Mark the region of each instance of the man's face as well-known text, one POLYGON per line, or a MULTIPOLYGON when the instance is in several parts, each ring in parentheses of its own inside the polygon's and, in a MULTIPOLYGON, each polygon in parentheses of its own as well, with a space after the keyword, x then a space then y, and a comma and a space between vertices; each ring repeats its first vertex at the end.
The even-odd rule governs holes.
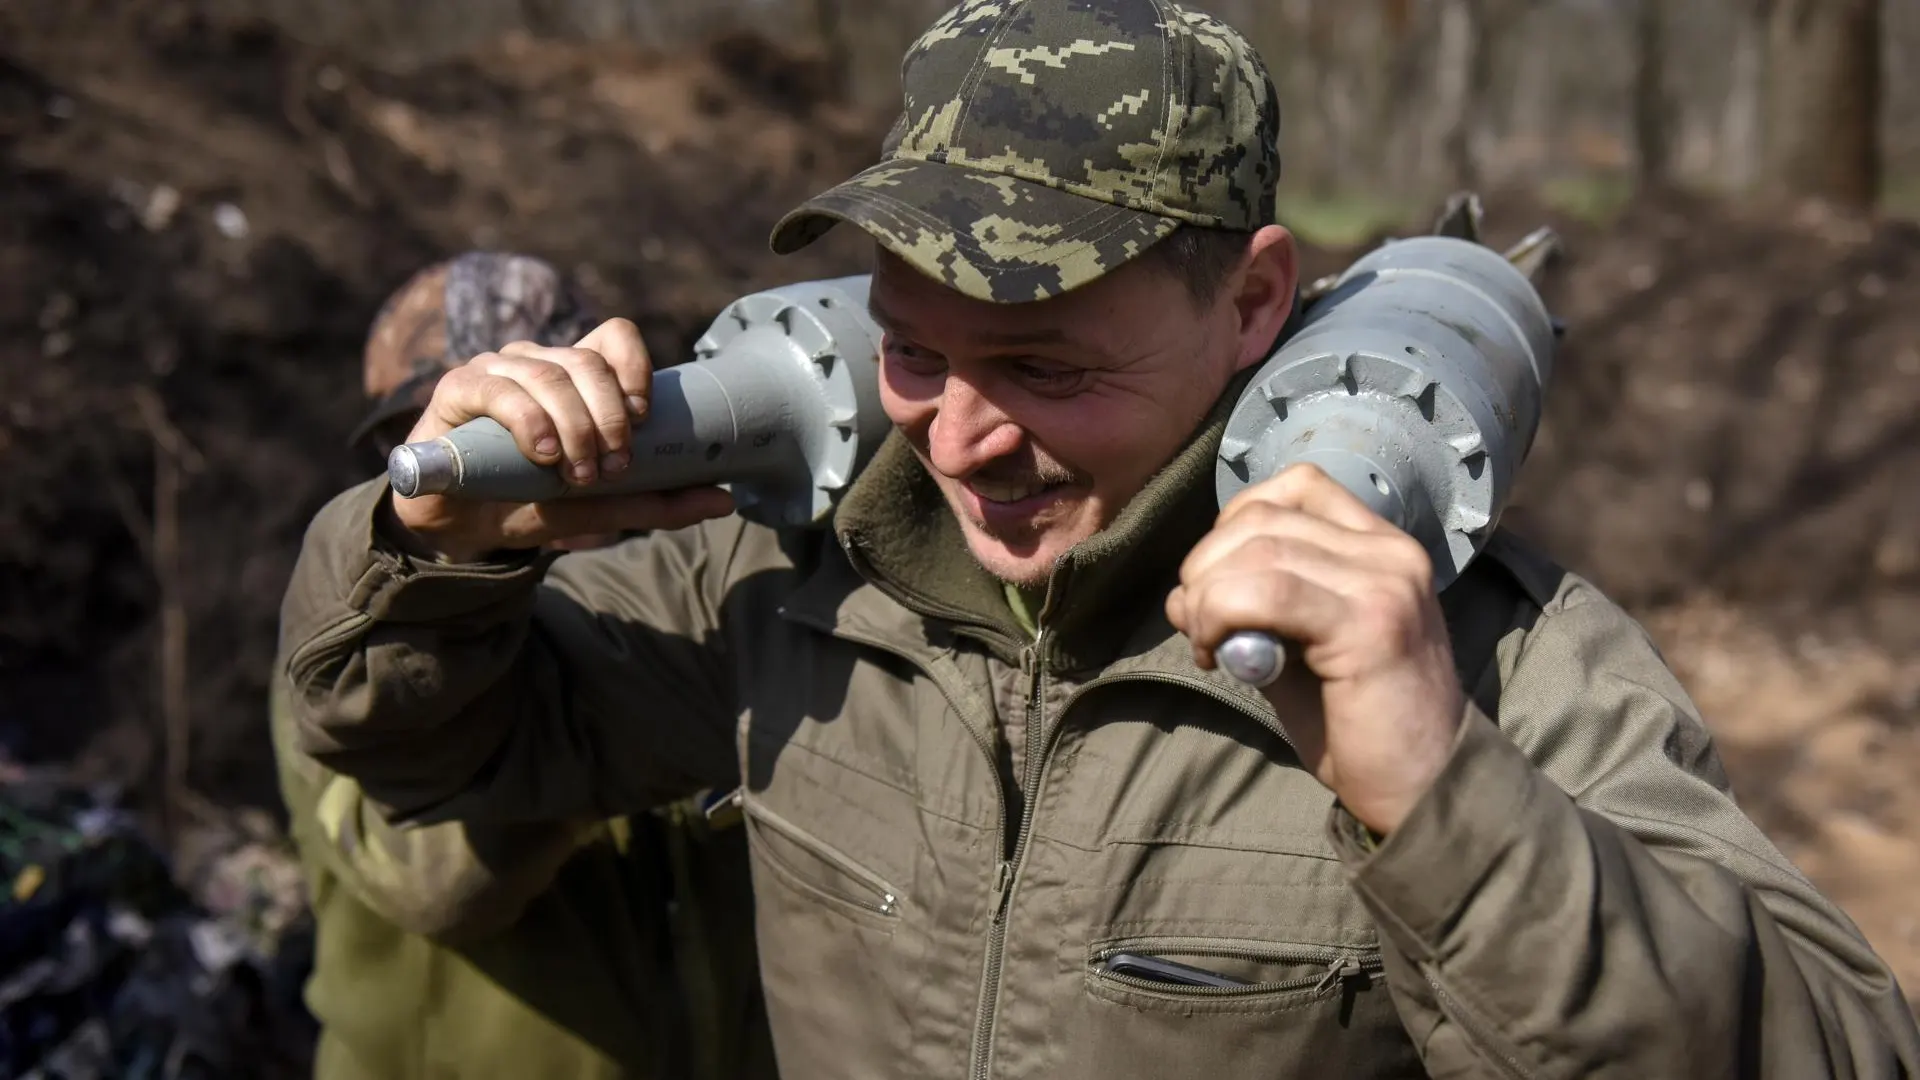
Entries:
POLYGON ((1245 298, 1230 284, 1211 305, 1197 305, 1183 283, 1157 266, 1132 263, 1062 296, 1032 303, 998 304, 972 299, 916 272, 896 257, 881 250, 872 281, 871 308, 885 333, 880 382, 883 405, 941 488, 978 562, 1003 581, 1030 586, 1045 583, 1057 558, 1107 525, 1183 445, 1239 368, 1256 359, 1278 324, 1251 351, 1245 341, 1264 326, 1247 324, 1245 298))

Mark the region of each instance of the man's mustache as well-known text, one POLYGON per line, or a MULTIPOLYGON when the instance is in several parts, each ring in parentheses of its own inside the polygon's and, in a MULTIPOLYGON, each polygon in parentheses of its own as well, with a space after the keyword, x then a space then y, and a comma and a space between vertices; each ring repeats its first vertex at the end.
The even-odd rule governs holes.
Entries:
POLYGON ((1081 474, 1063 464, 1045 459, 1037 458, 1020 464, 994 463, 970 473, 961 479, 968 481, 977 481, 1012 486, 1049 486, 1079 483, 1083 478, 1081 474))

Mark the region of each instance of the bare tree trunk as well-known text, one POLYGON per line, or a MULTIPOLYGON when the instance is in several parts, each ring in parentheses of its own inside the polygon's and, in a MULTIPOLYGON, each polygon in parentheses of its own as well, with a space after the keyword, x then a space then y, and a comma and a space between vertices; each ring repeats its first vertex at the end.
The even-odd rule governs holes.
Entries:
POLYGON ((1870 208, 1877 200, 1880 175, 1879 118, 1881 91, 1881 0, 1773 0, 1768 22, 1764 125, 1764 186, 1769 195, 1788 198, 1816 197, 1859 208, 1870 208))
POLYGON ((159 709, 162 720, 162 790, 166 829, 177 839, 182 820, 198 804, 189 782, 191 746, 191 704, 188 661, 188 616, 181 587, 182 567, 178 506, 186 474, 202 469, 205 459, 173 424, 158 393, 146 385, 134 390, 134 403, 152 439, 155 470, 150 554, 160 599, 159 709))
POLYGON ((1721 180, 1730 190, 1746 190, 1755 183, 1761 153, 1759 142, 1761 101, 1764 90, 1764 68, 1761 43, 1765 36, 1765 14, 1749 1, 1737 8, 1728 92, 1722 117, 1720 136, 1721 180))
POLYGON ((1339 0, 1309 0, 1306 42, 1308 55, 1313 58, 1314 91, 1310 98, 1319 130, 1315 148, 1315 168, 1312 176, 1314 189, 1329 193, 1340 189, 1353 174, 1351 153, 1355 124, 1351 68, 1342 31, 1355 14, 1339 0))
POLYGON ((1525 168, 1536 171, 1547 165, 1557 133, 1560 107, 1555 94, 1557 58, 1553 47, 1554 21, 1550 15, 1529 20, 1515 40, 1517 54, 1514 59, 1508 116, 1508 134, 1519 141, 1525 152, 1519 163, 1525 168))
POLYGON ((1634 37, 1633 121, 1639 184, 1644 189, 1665 187, 1670 180, 1672 149, 1671 103, 1666 86, 1666 38, 1662 0, 1637 0, 1632 10, 1634 37))
POLYGON ((1421 21, 1410 0, 1388 0, 1383 13, 1379 63, 1386 74, 1372 101, 1371 127, 1382 148, 1379 164, 1380 175, 1388 179, 1396 194, 1409 194, 1426 186, 1420 173, 1421 143, 1421 117, 1407 106, 1417 99, 1423 63, 1431 47, 1431 25, 1421 21))
POLYGON ((1381 7, 1381 18, 1383 30, 1396 44, 1405 41, 1409 36, 1414 24, 1415 13, 1413 0, 1383 0, 1381 7))
POLYGON ((1496 75, 1499 50, 1527 9, 1531 0, 1455 0, 1465 39, 1458 45, 1464 65, 1464 78, 1458 107, 1451 119, 1444 142, 1446 159, 1456 187, 1474 189, 1482 182, 1482 169, 1475 150, 1475 141, 1485 124, 1496 75))
POLYGON ((1485 62, 1480 59, 1485 50, 1475 0, 1448 0, 1440 10, 1436 96, 1436 130, 1442 132, 1438 150, 1448 182, 1458 187, 1471 187, 1477 180, 1471 145, 1471 129, 1477 116, 1472 87, 1472 71, 1485 62))

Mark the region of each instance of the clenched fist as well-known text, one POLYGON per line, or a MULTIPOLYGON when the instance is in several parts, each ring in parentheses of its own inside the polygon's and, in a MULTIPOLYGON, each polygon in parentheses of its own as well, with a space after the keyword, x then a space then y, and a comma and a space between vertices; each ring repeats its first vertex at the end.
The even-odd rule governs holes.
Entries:
MULTIPOLYGON (((472 419, 489 416, 510 430, 520 451, 534 461, 566 468, 574 485, 590 484, 599 476, 623 472, 631 460, 631 425, 645 415, 652 379, 651 362, 635 325, 619 318, 602 324, 572 347, 546 347, 520 341, 479 356, 442 377, 408 441, 433 439, 472 419)), ((673 492, 643 493, 531 503, 482 502, 435 495, 391 500, 393 515, 418 546, 457 561, 470 561, 498 549, 577 546, 575 538, 626 531, 678 528, 732 512, 731 496, 719 488, 696 488, 673 492)))
POLYGON ((1435 589, 1431 561, 1420 543, 1379 516, 1315 466, 1298 464, 1240 493, 1220 514, 1212 531, 1190 552, 1166 605, 1169 620, 1191 640, 1200 666, 1214 667, 1213 650, 1235 631, 1264 631, 1287 642, 1292 654, 1285 674, 1264 691, 1304 762, 1357 819, 1379 834, 1394 831, 1447 763, 1465 705, 1435 589))

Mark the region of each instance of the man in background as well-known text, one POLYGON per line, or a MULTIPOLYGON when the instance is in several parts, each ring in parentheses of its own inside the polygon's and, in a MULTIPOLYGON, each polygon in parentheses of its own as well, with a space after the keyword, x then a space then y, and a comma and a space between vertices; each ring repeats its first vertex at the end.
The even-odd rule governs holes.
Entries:
MULTIPOLYGON (((280 783, 308 882, 317 931, 316 959, 305 997, 323 1027, 314 1070, 320 1080, 462 1077, 705 1078, 774 1076, 756 966, 744 832, 718 814, 710 821, 699 797, 630 818, 507 827, 454 822, 397 830, 366 806, 356 784, 292 752, 284 681, 275 677, 272 722, 280 783), (422 879, 436 883, 431 903, 420 902, 422 879)), ((355 451, 382 458, 409 430, 443 374, 467 358, 517 341, 569 345, 594 325, 576 290, 549 264, 526 255, 475 252, 425 268, 389 298, 374 323, 364 351, 364 389, 374 406, 350 438, 355 451)), ((572 549, 622 542, 618 534, 571 538, 572 549)))

